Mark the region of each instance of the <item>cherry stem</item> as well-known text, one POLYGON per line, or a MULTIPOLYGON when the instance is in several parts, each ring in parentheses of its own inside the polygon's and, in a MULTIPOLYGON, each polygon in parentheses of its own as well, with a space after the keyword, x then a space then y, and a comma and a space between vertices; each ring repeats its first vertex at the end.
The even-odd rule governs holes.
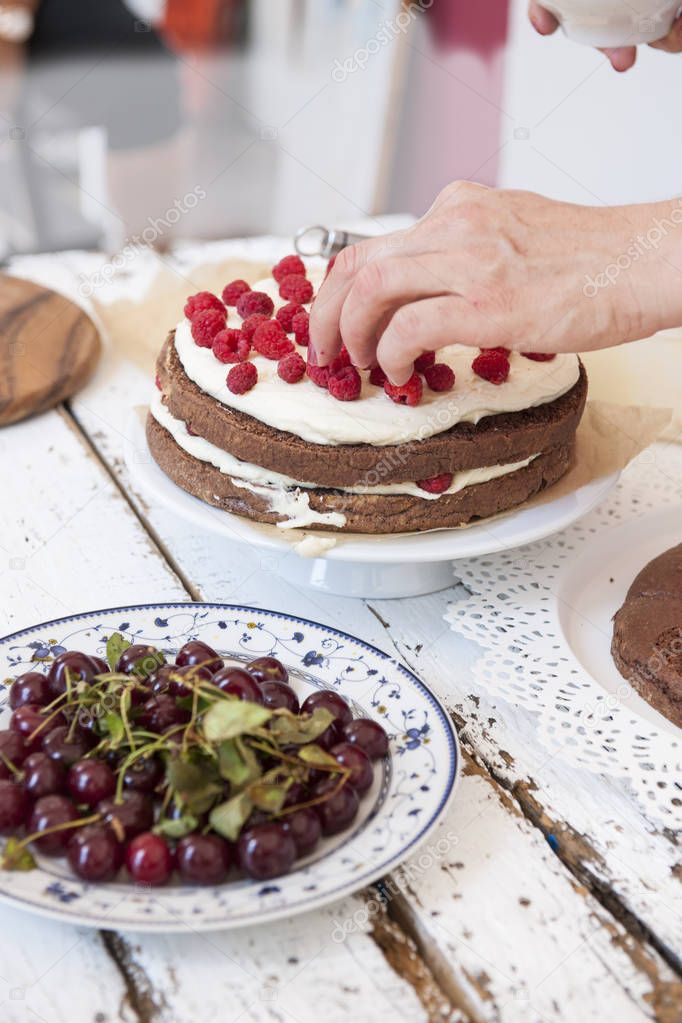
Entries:
POLYGON ((85 826, 89 824, 96 823, 103 819, 101 814, 97 813, 90 816, 52 826, 27 836, 15 845, 10 855, 5 855, 2 864, 3 869, 11 869, 12 864, 18 859, 21 852, 33 842, 45 836, 85 826))

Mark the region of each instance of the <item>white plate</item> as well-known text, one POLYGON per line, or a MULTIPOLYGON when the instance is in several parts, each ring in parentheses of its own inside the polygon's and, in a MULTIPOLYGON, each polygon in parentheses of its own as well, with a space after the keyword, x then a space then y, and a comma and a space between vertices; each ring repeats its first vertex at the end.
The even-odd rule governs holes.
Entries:
POLYGON ((655 557, 682 541, 682 506, 676 506, 646 515, 632 522, 601 533, 571 565, 561 578, 557 592, 560 624, 571 650, 586 672, 617 701, 658 728, 679 736, 679 729, 638 695, 617 669, 610 652, 613 629, 612 618, 625 599, 627 591, 641 569, 655 557))
MULTIPOLYGON (((293 685, 302 698, 316 688, 332 688, 352 702, 356 716, 369 716, 383 724, 390 736, 390 754, 375 766, 375 784, 362 799, 360 812, 352 830, 323 841, 315 852, 288 875, 264 884, 238 878, 216 887, 196 887, 179 883, 147 890, 124 881, 93 886, 76 879, 63 860, 39 856, 39 869, 28 872, 0 872, 0 899, 31 911, 84 925, 111 929, 161 932, 234 928, 292 915, 324 905, 361 888, 390 871, 428 837, 447 808, 460 772, 460 754, 451 718, 430 690, 413 674, 387 654, 346 633, 290 615, 234 605, 182 603, 167 603, 110 609, 71 616, 26 629, 0 640, 0 678, 14 677, 28 670, 47 670, 52 659, 65 648, 103 655, 108 635, 118 630, 133 642, 151 643, 173 653, 189 639, 200 638, 234 662, 269 654, 277 657, 288 667, 293 685)), ((5 691, 0 709, 0 728, 8 727, 10 712, 5 691)))
POLYGON ((275 526, 266 525, 217 509, 182 490, 157 466, 148 450, 142 418, 136 414, 131 418, 126 446, 126 464, 135 484, 162 504, 199 527, 257 548, 288 554, 294 550, 294 544, 305 536, 333 537, 336 545, 319 558, 304 558, 297 555, 280 559, 277 572, 295 583, 341 595, 386 598, 423 594, 453 585, 452 561, 514 548, 539 540, 565 528, 587 513, 605 497, 617 483, 620 473, 614 473, 582 487, 570 494, 534 507, 526 508, 465 528, 435 530, 421 533, 376 535, 324 533, 311 530, 283 530, 275 526))

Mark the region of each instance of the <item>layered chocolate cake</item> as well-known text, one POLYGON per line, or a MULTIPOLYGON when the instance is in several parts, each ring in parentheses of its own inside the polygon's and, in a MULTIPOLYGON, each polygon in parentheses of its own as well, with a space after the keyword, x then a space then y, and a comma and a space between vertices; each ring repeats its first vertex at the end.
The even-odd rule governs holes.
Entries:
POLYGON ((682 543, 655 558, 638 574, 628 591, 625 601, 615 616, 611 651, 616 665, 621 673, 648 702, 678 726, 682 727, 682 543))
POLYGON ((570 466, 587 390, 586 374, 576 355, 529 356, 499 348, 480 351, 456 344, 418 359, 412 379, 402 388, 391 387, 378 367, 370 371, 355 369, 344 349, 328 370, 306 365, 308 311, 324 271, 307 270, 298 257, 288 255, 273 268, 273 277, 250 286, 243 281, 230 282, 220 297, 204 292, 189 298, 184 319, 167 337, 158 360, 157 395, 151 406, 146 430, 150 449, 159 466, 184 490, 219 508, 283 528, 302 527, 368 533, 392 533, 458 526, 510 509, 558 480, 570 466))

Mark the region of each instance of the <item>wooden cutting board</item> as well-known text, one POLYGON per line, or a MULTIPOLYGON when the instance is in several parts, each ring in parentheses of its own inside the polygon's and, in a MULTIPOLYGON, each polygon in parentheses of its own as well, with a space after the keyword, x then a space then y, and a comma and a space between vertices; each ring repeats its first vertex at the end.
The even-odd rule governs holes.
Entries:
POLYGON ((6 425, 51 408, 74 394, 84 385, 96 366, 101 348, 99 334, 94 324, 84 311, 72 302, 55 292, 27 281, 0 274, 0 426, 6 425))

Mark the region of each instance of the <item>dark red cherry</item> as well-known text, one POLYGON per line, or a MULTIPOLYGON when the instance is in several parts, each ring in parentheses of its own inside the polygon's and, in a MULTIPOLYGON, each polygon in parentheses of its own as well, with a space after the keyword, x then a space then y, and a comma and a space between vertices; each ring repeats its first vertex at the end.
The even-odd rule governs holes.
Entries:
POLYGON ((68 669, 72 683, 82 680, 89 682, 100 669, 86 653, 75 651, 66 651, 55 658, 48 673, 48 681, 53 697, 57 697, 67 690, 66 673, 68 669))
POLYGON ((110 673, 110 668, 107 662, 103 659, 97 656, 90 655, 90 659, 95 667, 97 675, 106 674, 110 673))
POLYGON ((29 814, 31 807, 31 802, 28 795, 22 787, 9 779, 1 779, 0 784, 0 834, 9 835, 21 828, 29 814))
POLYGON ((50 795, 64 792, 66 788, 66 774, 64 768, 57 761, 52 759, 44 752, 36 752, 27 757, 23 766, 23 785, 28 795, 34 800, 50 795))
POLYGON ((66 725, 61 725, 48 732, 43 740, 42 749, 46 754, 67 768, 85 756, 94 745, 96 741, 89 733, 78 727, 74 729, 66 725))
POLYGON ((176 664, 179 666, 184 666, 205 665, 213 674, 223 667, 223 661, 214 649, 201 641, 197 640, 193 640, 185 644, 179 651, 176 657, 176 664))
POLYGON ((289 677, 287 669, 280 661, 275 658, 267 656, 264 656, 251 661, 246 665, 246 669, 259 683, 265 681, 272 681, 287 682, 289 677))
POLYGON ((389 744, 387 734, 380 724, 370 719, 364 718, 359 718, 353 720, 344 726, 343 737, 346 742, 356 745, 364 751, 371 760, 375 760, 384 756, 388 753, 389 744))
POLYGON ((64 716, 59 712, 49 715, 44 713, 44 709, 36 705, 24 704, 16 709, 13 713, 10 720, 10 728, 22 737, 27 750, 33 752, 40 749, 44 738, 54 727, 66 724, 64 716))
POLYGON ((77 804, 84 804, 93 807, 114 793, 116 786, 116 779, 112 770, 104 761, 93 759, 89 760, 85 759, 74 763, 69 770, 67 780, 68 788, 72 797, 77 804))
MULTIPOLYGON (((70 799, 62 795, 50 795, 41 798, 35 804, 27 825, 27 829, 30 834, 43 832, 51 828, 60 827, 79 818, 76 808, 70 799)), ((65 828, 54 832, 37 837, 34 841, 38 849, 46 855, 60 855, 70 840, 73 829, 65 828)))
POLYGON ((164 655, 153 646, 142 644, 133 644, 122 653, 116 665, 116 671, 128 674, 135 674, 138 678, 146 679, 153 675, 164 662, 164 655))
POLYGON ((148 756, 139 759, 125 770, 123 784, 128 789, 152 794, 164 776, 164 765, 158 757, 148 756))
POLYGON ((359 746, 346 742, 341 742, 331 748, 330 752, 341 765, 350 770, 349 781, 359 794, 363 794, 371 787, 373 780, 373 769, 369 757, 359 746))
POLYGON ((343 727, 352 720, 352 712, 346 700, 337 693, 331 690, 322 689, 311 693, 304 701, 301 707, 301 713, 312 713, 316 708, 321 707, 329 711, 343 727))
POLYGON ((149 831, 154 825, 154 809, 151 799, 140 791, 128 790, 123 793, 121 801, 117 801, 114 796, 108 797, 97 804, 97 812, 103 815, 104 822, 111 827, 118 839, 124 838, 129 840, 144 832, 149 831))
POLYGON ((134 838, 128 845, 125 851, 125 863, 131 878, 138 883, 155 886, 162 885, 168 881, 172 873, 174 864, 171 850, 164 838, 149 832, 145 832, 134 838))
POLYGON ((281 822, 295 842, 298 857, 308 855, 316 847, 321 835, 321 823, 320 818, 313 807, 303 807, 283 816, 281 822))
POLYGON ((44 706, 51 702, 52 698, 48 681, 46 676, 37 672, 27 672, 16 679, 10 688, 9 703, 13 710, 25 704, 31 704, 35 706, 44 706))
POLYGON ((184 697, 191 696, 196 685, 212 681, 213 675, 212 671, 204 665, 184 665, 173 667, 168 677, 167 691, 174 697, 184 697))
POLYGON ((72 869, 77 876, 90 883, 111 881, 117 873, 123 861, 123 847, 110 829, 101 825, 91 824, 75 830, 69 839, 67 846, 67 858, 72 869))
POLYGON ((177 865, 183 880, 198 884, 212 885, 221 883, 225 878, 231 864, 231 850, 228 842, 219 836, 210 834, 204 835, 198 833, 189 835, 179 840, 176 849, 177 865))
POLYGON ((222 691, 239 699, 262 704, 263 700, 261 690, 257 682, 248 672, 241 668, 226 666, 213 676, 212 682, 222 691))
POLYGON ((326 751, 330 750, 332 746, 338 744, 343 738, 343 733, 342 728, 339 722, 335 720, 325 730, 315 741, 315 744, 319 746, 326 751))
POLYGON ((275 680, 266 680, 260 683, 260 687, 264 706, 272 710, 282 708, 286 709, 293 713, 298 713, 299 707, 299 702, 295 692, 286 682, 275 680))
POLYGON ((139 721, 143 728, 156 733, 161 733, 173 726, 188 722, 191 715, 176 705, 174 697, 166 693, 161 693, 153 696, 144 703, 139 721))
POLYGON ((17 732, 9 729, 0 730, 0 778, 11 777, 12 773, 5 763, 5 760, 9 761, 14 767, 20 767, 24 761, 28 753, 22 738, 17 732))
POLYGON ((337 790, 338 782, 337 778, 327 778, 315 785, 314 793, 316 797, 326 794, 326 800, 315 807, 320 817, 323 835, 333 835, 347 828, 352 822, 358 812, 359 804, 359 798, 355 789, 347 783, 337 790))
POLYGON ((238 854, 241 867, 250 877, 259 880, 266 880, 287 873, 296 859, 297 851, 294 839, 281 823, 270 822, 255 825, 241 834, 238 844, 238 854))

